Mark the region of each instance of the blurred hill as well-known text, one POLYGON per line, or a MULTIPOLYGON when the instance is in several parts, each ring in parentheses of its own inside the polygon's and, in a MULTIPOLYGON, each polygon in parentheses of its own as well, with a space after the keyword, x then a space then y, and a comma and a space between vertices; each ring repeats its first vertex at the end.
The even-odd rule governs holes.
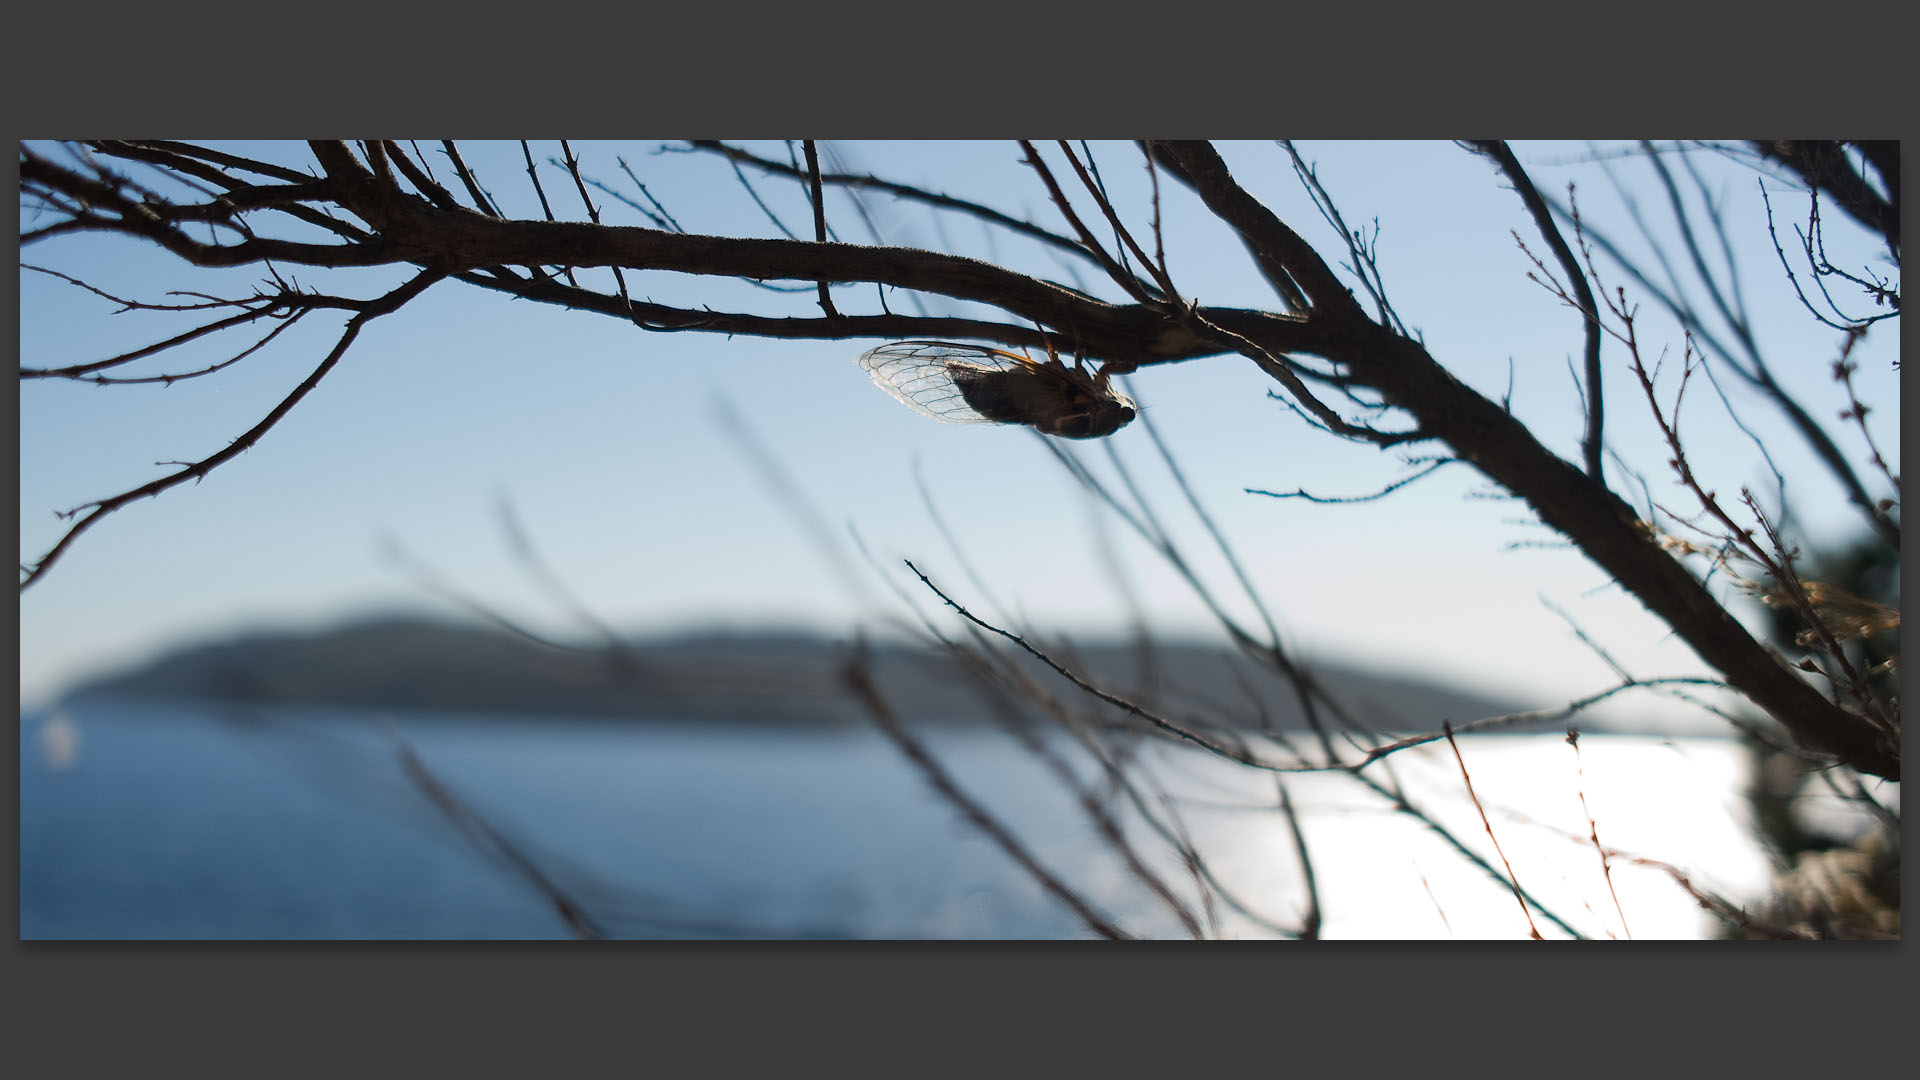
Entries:
MULTIPOLYGON (((142 666, 93 680, 68 694, 69 701, 90 697, 182 699, 241 703, 586 717, 826 724, 864 723, 869 719, 845 689, 839 674, 851 652, 850 642, 793 633, 710 633, 564 649, 486 626, 382 616, 315 632, 256 633, 183 647, 142 666)), ((1051 654, 1107 690, 1172 714, 1222 726, 1298 728, 1305 725, 1290 684, 1227 648, 1188 644, 1158 645, 1145 663, 1136 645, 1046 643, 1051 654)), ((1549 704, 1503 702, 1452 689, 1330 665, 1315 665, 1314 674, 1365 722, 1382 730, 1420 731, 1549 704)), ((879 643, 869 646, 875 680, 899 714, 922 723, 972 723, 991 719, 992 697, 955 657, 906 645, 879 643)), ((1023 654, 1022 669, 1047 693, 1078 706, 1094 700, 1023 654)))

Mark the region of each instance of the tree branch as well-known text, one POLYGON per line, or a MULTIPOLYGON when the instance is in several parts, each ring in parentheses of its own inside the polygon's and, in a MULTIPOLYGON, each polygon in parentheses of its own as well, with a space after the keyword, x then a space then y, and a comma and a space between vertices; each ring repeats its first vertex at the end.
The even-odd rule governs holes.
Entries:
MULTIPOLYGON (((1012 217, 986 206, 917 187, 884 180, 871 175, 839 173, 824 173, 819 177, 822 184, 858 190, 874 190, 943 210, 949 210, 970 216, 1082 258, 1091 259, 1090 254, 1076 241, 1026 221, 1012 217)), ((749 164, 766 172, 802 181, 808 179, 805 173, 788 165, 759 157, 749 152, 717 141, 693 140, 689 144, 692 148, 717 154, 735 162, 749 164)))
POLYGON ((1847 160, 1843 143, 1823 140, 1753 140, 1749 143, 1766 158, 1782 163, 1799 175, 1809 186, 1825 193, 1851 216, 1883 238, 1897 266, 1900 260, 1900 241, 1898 143, 1853 142, 1881 174, 1881 180, 1891 198, 1883 198, 1847 160))
POLYGON ((425 271, 395 290, 369 302, 348 322, 339 341, 312 373, 257 424, 217 452, 156 481, 70 511, 67 516, 88 510, 45 555, 32 565, 22 564, 23 575, 19 587, 22 591, 44 576, 78 537, 109 514, 136 500, 157 495, 190 479, 197 480, 252 447, 330 372, 369 321, 398 309, 444 277, 436 271, 425 271))
MULTIPOLYGON (((910 248, 693 235, 643 227, 509 220, 439 204, 400 188, 383 144, 366 143, 364 166, 346 142, 311 143, 325 177, 285 181, 302 196, 353 214, 372 229, 364 238, 329 246, 251 235, 238 215, 205 215, 243 231, 237 242, 207 243, 188 237, 155 197, 104 171, 87 176, 21 149, 22 190, 43 193, 79 227, 113 231, 159 244, 194 266, 231 266, 266 260, 318 266, 414 265, 419 276, 353 317, 341 342, 300 388, 231 448, 154 484, 99 503, 26 578, 36 580, 78 533, 111 509, 200 475, 250 445, 324 376, 366 322, 445 276, 522 297, 615 315, 650 329, 748 333, 771 337, 936 336, 979 337, 1011 344, 1038 343, 1044 331, 995 322, 880 315, 790 319, 641 304, 541 277, 521 279, 504 266, 606 267, 761 280, 871 282, 986 304, 1015 320, 1070 332, 1083 355, 1136 366, 1234 350, 1256 358, 1277 378, 1292 374, 1284 353, 1323 356, 1338 366, 1341 392, 1367 391, 1414 420, 1412 429, 1397 433, 1331 420, 1333 430, 1380 443, 1431 438, 1528 503, 1546 525, 1561 532, 1667 623, 1725 678, 1810 746, 1835 755, 1864 772, 1898 778, 1899 744, 1821 696, 1758 643, 1596 476, 1556 457, 1507 411, 1458 381, 1418 342, 1372 320, 1312 247, 1236 182, 1208 143, 1150 143, 1153 160, 1192 187, 1206 206, 1237 232, 1284 301, 1305 305, 1304 315, 1107 302, 1057 284, 974 259, 910 248)), ((268 206, 292 191, 247 193, 268 206)), ((200 162, 176 150, 138 150, 200 162)), ((478 202, 479 187, 463 167, 461 173, 478 202)))
POLYGON ((1583 444, 1586 469, 1591 477, 1604 481, 1602 450, 1604 410, 1602 386, 1601 351, 1602 334, 1597 305, 1580 264, 1554 222, 1551 210, 1504 140, 1478 140, 1470 143, 1479 152, 1491 158, 1511 183, 1567 276, 1583 321, 1586 401, 1588 406, 1587 430, 1583 444))

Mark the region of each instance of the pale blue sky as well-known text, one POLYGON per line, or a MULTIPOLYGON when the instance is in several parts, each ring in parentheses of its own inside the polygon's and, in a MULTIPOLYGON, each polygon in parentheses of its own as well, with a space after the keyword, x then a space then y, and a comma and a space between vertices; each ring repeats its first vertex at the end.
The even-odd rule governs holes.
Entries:
MULTIPOLYGON (((578 631, 516 563, 497 520, 505 496, 549 562, 606 622, 636 631, 773 622, 840 630, 904 610, 848 545, 854 587, 818 551, 717 419, 724 400, 838 537, 852 524, 897 583, 903 556, 991 615, 923 507, 913 479, 918 467, 987 587, 1042 630, 1120 633, 1128 616, 1100 552, 1105 522, 1025 429, 935 424, 885 397, 851 361, 878 339, 807 343, 644 332, 606 317, 551 309, 450 283, 370 327, 330 377, 255 449, 194 485, 128 507, 93 528, 21 602, 21 698, 29 705, 86 676, 184 642, 250 627, 317 625, 373 609, 449 610, 381 552, 390 536, 449 581, 537 628, 578 631)), ((1378 504, 1325 507, 1242 494, 1243 487, 1361 494, 1404 474, 1391 457, 1318 434, 1264 394, 1274 386, 1242 358, 1218 357, 1143 371, 1131 386, 1230 537, 1297 650, 1539 699, 1603 688, 1610 674, 1541 598, 1565 609, 1639 675, 1696 674, 1700 663, 1572 549, 1508 547, 1551 537, 1466 468, 1452 467, 1378 504)), ((1510 229, 1545 256, 1519 201, 1485 161, 1446 143, 1303 143, 1350 224, 1381 227, 1381 270, 1401 315, 1460 378, 1497 399, 1513 381, 1513 408, 1561 455, 1576 457, 1583 415, 1567 367, 1582 347, 1577 316, 1533 283, 1510 229)), ((319 361, 340 324, 318 315, 231 370, 162 387, 27 382, 21 389, 21 556, 37 559, 65 527, 52 513, 156 478, 156 462, 201 458, 258 420, 319 361)), ((1873 481, 1860 435, 1832 420, 1846 402, 1827 374, 1839 340, 1802 311, 1773 256, 1752 170, 1704 152, 1693 157, 1728 219, 1741 283, 1777 373, 1873 481)), ((836 144, 847 166, 979 201, 1063 229, 1013 143, 836 144)), ((618 153, 689 231, 777 235, 719 160, 657 154, 645 143, 576 145, 588 173, 631 195, 618 153)), ((41 367, 94 360, 185 327, 129 314, 52 278, 22 270, 21 362, 41 367)), ((1541 188, 1560 197, 1574 179, 1586 219, 1620 242, 1635 235, 1607 169, 1658 223, 1664 199, 1646 165, 1575 142, 1515 145, 1541 188)), ((1275 307, 1240 247, 1181 188, 1162 185, 1174 282, 1204 304, 1275 307)), ((260 274, 182 275, 170 257, 98 236, 35 244, 21 258, 147 300, 170 288, 244 287, 260 274)), ((870 202, 889 243, 956 250, 1071 282, 1058 260, 1006 236, 879 197, 870 202)), ((1861 526, 1795 438, 1730 377, 1721 380, 1785 473, 1798 515, 1830 541, 1861 526)), ((1722 494, 1752 484, 1771 505, 1773 482, 1706 382, 1696 382, 1682 419, 1695 465, 1722 494)), ((1668 472, 1620 348, 1607 342, 1608 437, 1668 506, 1690 508, 1668 472)), ((1332 260, 1343 249, 1306 199, 1281 148, 1252 142, 1222 148, 1237 177, 1332 260)), ((633 293, 664 302, 811 315, 812 293, 775 294, 730 281, 629 273, 633 293)), ((1246 610, 1136 425, 1111 439, 1234 610, 1246 610)), ((1137 541, 1117 528, 1109 533, 1157 627, 1208 634, 1205 610, 1137 541)), ((1876 438, 1898 454, 1897 327, 1883 324, 1855 352, 1876 438)), ((510 214, 539 216, 517 143, 462 144, 510 214)), ((1095 144, 1105 179, 1143 233, 1145 176, 1129 146, 1095 144)), ((1879 268, 1874 248, 1832 212, 1828 244, 1838 263, 1879 268)), ((1650 352, 1682 345, 1645 291, 1629 287, 1650 352)), ((534 144, 557 213, 580 217, 551 142, 534 144)), ((799 191, 754 177, 794 230, 811 229, 799 191)), ((1805 214, 1805 197, 1769 182, 1782 225, 1805 214)), ((843 239, 869 242, 847 202, 828 204, 843 239)), ((251 144, 246 151, 303 167, 302 144, 251 144)), ((842 311, 873 310, 873 288, 839 291, 842 311)), ((606 221, 645 224, 597 190, 606 221)), ((950 623, 909 577, 913 604, 950 623)), ((1103 445, 1073 447, 1104 470, 1103 445)), ((371 295, 390 275, 368 275, 356 294, 371 295)), ((295 273, 304 284, 326 286, 332 273, 295 273)), ((1615 485, 1638 506, 1639 490, 1614 473, 1615 485)))

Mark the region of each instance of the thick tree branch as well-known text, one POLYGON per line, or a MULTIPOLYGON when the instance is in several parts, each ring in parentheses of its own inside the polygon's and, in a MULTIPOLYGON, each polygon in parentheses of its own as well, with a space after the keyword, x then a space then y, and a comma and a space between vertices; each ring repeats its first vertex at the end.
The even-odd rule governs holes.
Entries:
POLYGON ((1839 757, 1863 772, 1898 778, 1900 752, 1857 716, 1828 701, 1763 647, 1683 566, 1657 544, 1650 528, 1602 483, 1551 453, 1511 414, 1458 381, 1416 342, 1370 321, 1306 243, 1234 183, 1212 148, 1201 144, 1156 144, 1215 212, 1241 232, 1257 255, 1274 260, 1290 279, 1300 282, 1313 306, 1306 321, 1318 332, 1315 352, 1345 364, 1358 383, 1372 387, 1419 421, 1421 434, 1443 441, 1460 457, 1526 501, 1547 525, 1563 533, 1681 636, 1706 661, 1805 744, 1839 757))
POLYGON ((31 191, 36 185, 74 198, 87 207, 75 223, 89 229, 120 232, 150 240, 191 264, 208 267, 229 267, 268 261, 324 266, 371 266, 398 260, 378 242, 323 245, 254 237, 229 244, 206 243, 193 239, 145 202, 125 195, 116 184, 84 176, 23 149, 19 165, 21 181, 31 191), (111 211, 110 218, 100 211, 111 211))
POLYGON ((1364 312, 1344 285, 1307 242, 1235 182, 1215 149, 1205 142, 1157 142, 1152 144, 1155 153, 1192 187, 1211 211, 1235 230, 1261 260, 1272 263, 1303 290, 1314 317, 1331 323, 1367 319, 1364 312))
MULTIPOLYGON (((1308 300, 1298 284, 1291 278, 1280 261, 1267 255, 1243 234, 1241 240, 1262 276, 1268 281, 1282 301, 1287 311, 1303 315, 1309 308, 1308 300)), ((1164 141, 1148 140, 1141 143, 1141 148, 1151 162, 1164 169, 1191 189, 1198 191, 1197 181, 1187 169, 1181 158, 1167 151, 1164 141)))
POLYGON ((1545 449, 1512 415, 1465 386, 1437 364, 1419 344, 1375 326, 1353 326, 1352 347, 1340 356, 1397 404, 1418 416, 1426 433, 1447 443, 1459 456, 1526 501, 1544 523, 1572 539, 1584 553, 1679 634, 1707 662, 1806 745, 1836 756, 1861 771, 1897 780, 1899 774, 1899 746, 1886 744, 1861 718, 1828 701, 1763 647, 1680 563, 1658 545, 1650 527, 1606 487, 1545 449))

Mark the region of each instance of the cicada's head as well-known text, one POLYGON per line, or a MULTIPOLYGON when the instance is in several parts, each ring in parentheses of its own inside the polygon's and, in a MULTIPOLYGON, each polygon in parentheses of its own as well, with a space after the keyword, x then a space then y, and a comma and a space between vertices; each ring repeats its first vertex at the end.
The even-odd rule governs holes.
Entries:
POLYGON ((1034 426, 1043 433, 1062 438, 1085 439, 1105 437, 1112 434, 1137 417, 1137 406, 1130 398, 1116 390, 1107 389, 1104 394, 1073 402, 1070 408, 1034 422, 1034 426))

